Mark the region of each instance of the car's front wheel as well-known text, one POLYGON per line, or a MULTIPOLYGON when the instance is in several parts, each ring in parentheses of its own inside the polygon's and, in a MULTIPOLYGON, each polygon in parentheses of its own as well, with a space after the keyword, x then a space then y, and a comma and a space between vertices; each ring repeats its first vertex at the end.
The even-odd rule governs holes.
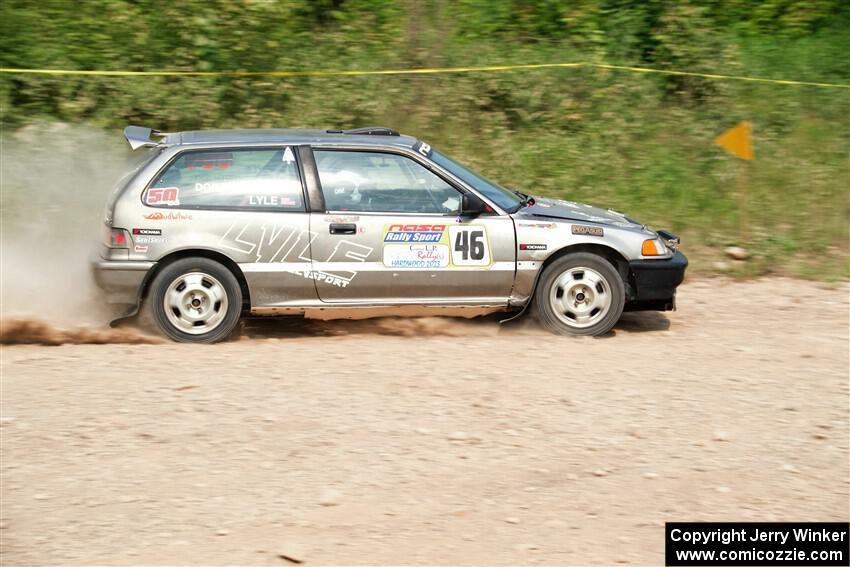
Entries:
POLYGON ((590 253, 572 253, 557 259, 546 268, 539 278, 534 299, 538 318, 545 327, 557 333, 567 335, 600 335, 609 331, 619 319, 623 311, 625 299, 625 291, 623 282, 614 266, 604 258, 590 253))
POLYGON ((218 262, 205 258, 185 258, 169 264, 156 275, 149 290, 147 302, 151 317, 161 331, 170 338, 180 342, 212 343, 223 340, 230 336, 240 319, 242 304, 242 293, 238 282, 230 270, 218 262))

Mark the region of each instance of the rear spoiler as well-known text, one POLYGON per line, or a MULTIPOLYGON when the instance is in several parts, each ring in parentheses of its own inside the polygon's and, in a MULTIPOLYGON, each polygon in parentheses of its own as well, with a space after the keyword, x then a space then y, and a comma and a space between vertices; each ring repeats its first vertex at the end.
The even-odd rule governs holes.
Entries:
POLYGON ((150 147, 162 145, 163 140, 155 141, 150 136, 156 136, 164 139, 168 134, 164 133, 148 128, 131 125, 125 128, 123 132, 132 149, 135 150, 141 147, 150 147))

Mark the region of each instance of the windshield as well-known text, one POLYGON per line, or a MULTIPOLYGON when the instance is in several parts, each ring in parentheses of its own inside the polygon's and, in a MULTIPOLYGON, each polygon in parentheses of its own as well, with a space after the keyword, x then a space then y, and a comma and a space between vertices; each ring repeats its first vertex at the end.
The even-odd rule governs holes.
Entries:
POLYGON ((480 192, 503 209, 509 212, 514 212, 524 200, 520 195, 501 186, 487 179, 435 150, 432 150, 429 157, 437 164, 480 192))

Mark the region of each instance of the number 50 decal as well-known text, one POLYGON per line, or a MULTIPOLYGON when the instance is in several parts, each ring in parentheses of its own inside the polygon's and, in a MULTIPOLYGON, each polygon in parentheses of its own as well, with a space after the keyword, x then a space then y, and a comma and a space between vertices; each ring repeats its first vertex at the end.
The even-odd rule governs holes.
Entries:
POLYGON ((489 266, 491 262, 488 238, 484 226, 449 226, 449 235, 452 248, 452 264, 456 266, 489 266))
POLYGON ((153 205, 170 205, 179 206, 179 187, 168 187, 164 188, 149 188, 146 197, 146 204, 153 205))

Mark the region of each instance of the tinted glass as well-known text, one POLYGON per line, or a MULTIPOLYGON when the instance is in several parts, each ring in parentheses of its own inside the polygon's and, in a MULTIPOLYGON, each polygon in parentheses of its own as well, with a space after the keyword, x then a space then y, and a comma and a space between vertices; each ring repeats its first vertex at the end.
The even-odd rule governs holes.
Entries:
POLYGON ((429 156, 433 161, 453 174, 483 194, 505 210, 510 211, 516 208, 521 201, 518 195, 511 191, 487 179, 476 172, 464 166, 435 150, 430 152, 429 156))
POLYGON ((287 148, 263 149, 191 151, 183 153, 151 183, 144 196, 144 202, 151 206, 201 208, 242 208, 252 210, 304 210, 302 187, 293 149, 287 148))
POLYGON ((316 150, 314 152, 327 210, 332 211, 357 211, 452 214, 459 210, 460 198, 458 191, 415 161, 400 155, 374 152, 316 150))

